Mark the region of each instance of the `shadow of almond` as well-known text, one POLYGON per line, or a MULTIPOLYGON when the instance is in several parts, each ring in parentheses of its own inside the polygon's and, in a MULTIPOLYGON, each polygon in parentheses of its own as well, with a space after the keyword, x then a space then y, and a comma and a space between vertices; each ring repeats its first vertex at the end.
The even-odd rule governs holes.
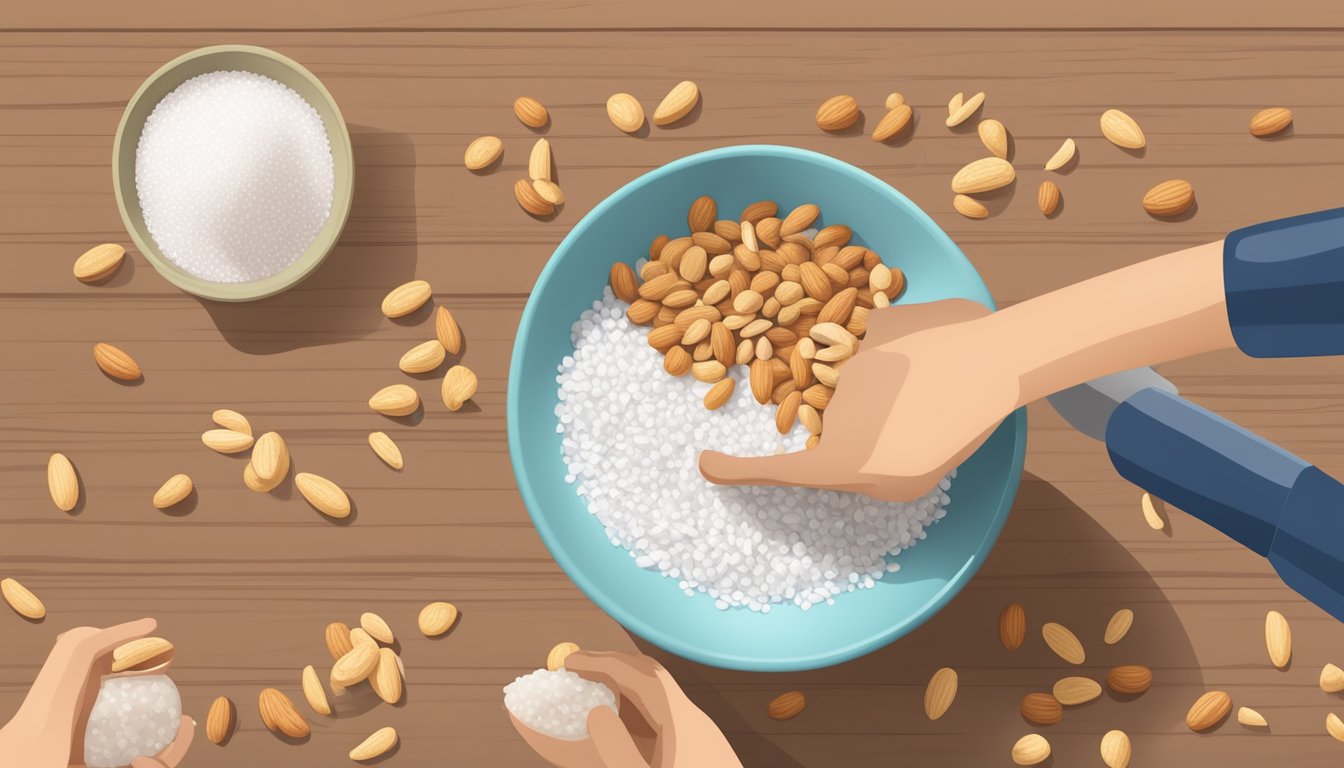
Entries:
POLYGON ((901 763, 913 765, 1009 765, 1011 745, 1029 731, 1045 735, 1059 765, 1094 764, 1101 735, 1114 727, 1132 734, 1173 732, 1204 685, 1195 654, 1174 609, 1146 571, 1107 531, 1051 484, 1026 473, 1004 532, 979 573, 948 606, 911 634, 867 656, 834 667, 798 673, 767 674, 722 670, 686 661, 635 638, 638 647, 664 664, 698 705, 723 729, 746 765, 819 766, 871 764, 874 755, 901 755, 901 763), (1050 690, 1058 678, 1082 674, 1102 684, 1112 665, 1140 663, 1153 669, 1154 687, 1130 702, 1102 696, 1082 707, 1065 707, 1062 721, 1046 727, 1023 722, 1018 707, 1025 693, 1050 690), (936 722, 925 718, 922 701, 931 674, 944 665, 958 671, 960 687, 951 709, 936 722), (1043 643, 1040 627, 1047 621, 1062 623, 1076 634, 1087 654, 1082 665, 1066 664, 1043 643), (1014 601, 1026 607, 1027 639, 1017 651, 1007 651, 999 641, 997 626, 1000 610, 1014 601), (779 723, 766 717, 767 702, 788 689, 805 693, 807 708, 795 719, 779 723), (1136 613, 1130 633, 1114 646, 1104 645, 1102 636, 1110 616, 1121 607, 1136 613))

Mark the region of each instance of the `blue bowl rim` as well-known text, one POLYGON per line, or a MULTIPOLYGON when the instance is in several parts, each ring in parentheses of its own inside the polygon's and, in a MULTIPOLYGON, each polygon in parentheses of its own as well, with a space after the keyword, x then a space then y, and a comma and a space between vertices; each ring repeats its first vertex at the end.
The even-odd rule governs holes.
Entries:
MULTIPOLYGON (((544 545, 571 581, 597 606, 626 629, 657 646, 689 660, 717 667, 757 672, 796 671, 826 667, 859 658, 885 646, 917 628, 943 608, 979 570, 1000 535, 1018 489, 1024 465, 1027 423, 1025 407, 1009 415, 999 427, 1010 424, 1015 433, 1009 475, 993 516, 976 551, 961 570, 928 602, 884 631, 826 653, 786 660, 752 660, 723 656, 663 632, 630 615, 593 582, 564 549, 560 547, 529 481, 521 451, 522 433, 519 396, 521 363, 528 349, 527 329, 533 324, 538 298, 560 265, 560 258, 594 223, 632 191, 690 166, 741 156, 761 156, 804 161, 824 165, 876 187, 902 207, 907 208, 934 238, 945 242, 967 266, 971 266, 959 247, 922 209, 889 184, 858 167, 822 153, 783 145, 749 144, 719 148, 685 156, 654 169, 625 184, 588 212, 573 228, 551 254, 535 282, 519 322, 509 369, 506 398, 506 427, 510 460, 518 489, 532 521, 544 545)), ((996 307, 986 287, 983 301, 992 311, 996 307)))

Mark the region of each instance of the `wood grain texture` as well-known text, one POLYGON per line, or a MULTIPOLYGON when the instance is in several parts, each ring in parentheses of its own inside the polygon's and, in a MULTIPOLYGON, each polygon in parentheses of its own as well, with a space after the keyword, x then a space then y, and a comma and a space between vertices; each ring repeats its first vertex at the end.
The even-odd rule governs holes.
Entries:
MULTIPOLYGON (((1039 640, 1040 623, 1055 620, 1074 628, 1089 652, 1082 673, 1100 679, 1112 663, 1144 663, 1155 669, 1154 689, 1133 702, 1105 696, 1045 730, 1061 766, 1095 762, 1100 734, 1115 727, 1132 734, 1136 765, 1335 764, 1340 746, 1323 733, 1324 713, 1344 706, 1314 686, 1321 663, 1340 660, 1341 627, 1285 588, 1263 561, 1176 511, 1170 537, 1145 527, 1135 489, 1117 478, 1100 446, 1073 432, 1047 407, 1032 407, 1028 475, 1000 543, 975 581, 923 629, 864 660, 794 676, 724 672, 677 660, 632 639, 574 589, 540 544, 513 485, 504 432, 504 390, 514 330, 531 284, 555 245, 584 212, 632 177, 677 157, 714 146, 764 141, 817 149, 869 169, 923 206, 967 252, 1002 305, 1260 220, 1335 205, 1344 151, 1344 60, 1337 5, 1126 4, 1123 13, 1075 6, 1070 17, 1003 4, 761 12, 760 4, 627 6, 539 2, 503 9, 418 3, 219 5, 197 11, 140 6, 30 4, 7 13, 0 32, 0 539, 0 574, 18 577, 45 599, 50 616, 37 625, 0 611, 0 719, 17 706, 58 631, 152 615, 179 648, 174 675, 198 721, 216 694, 237 702, 242 728, 224 749, 199 740, 188 765, 332 766, 376 727, 396 725, 404 743, 387 765, 537 765, 503 716, 499 686, 542 663, 554 641, 655 653, 723 728, 750 766, 925 765, 1007 765, 1011 742, 1031 728, 1016 714, 1020 697, 1068 673, 1039 640), (241 307, 200 302, 173 289, 136 253, 108 286, 86 287, 69 276, 72 259, 95 242, 123 241, 106 164, 123 102, 158 65, 187 49, 222 42, 255 42, 294 56, 325 80, 351 124, 359 173, 354 210, 341 243, 320 271, 289 294, 241 307), (326 667, 322 627, 368 610, 381 613, 401 636, 409 683, 403 707, 337 699, 335 719, 316 718, 309 744, 289 746, 262 730, 255 693, 273 684, 297 699, 302 666, 326 667), (357 508, 348 526, 326 523, 286 483, 271 497, 243 488, 241 459, 212 454, 198 440, 216 407, 232 407, 287 438, 296 471, 313 471, 341 482, 357 508), (389 322, 377 310, 384 291, 412 277, 428 279, 465 328, 465 359, 482 378, 474 409, 447 414, 433 376, 407 377, 395 369, 400 353, 433 334, 426 312, 389 322), (984 154, 971 126, 951 132, 941 124, 948 96, 987 90, 986 114, 1007 125, 1020 181, 993 200, 990 219, 971 222, 952 212, 948 179, 964 163, 984 154), (535 135, 514 120, 508 104, 526 92, 552 109, 551 139, 568 203, 554 222, 540 224, 519 211, 509 192, 535 135), (902 91, 917 112, 913 136, 890 146, 815 129, 814 106, 840 91, 856 95, 871 129, 890 90, 902 91), (648 110, 682 76, 698 80, 705 105, 688 124, 631 139, 607 123, 602 106, 611 92, 633 92, 648 110), (1230 724, 1198 737, 1181 724, 1190 701, 1213 686, 1267 715, 1269 735, 1230 724), (1186 222, 1153 221, 1138 204, 1148 186, 1176 175, 1194 182, 1199 208, 1186 222), (56 511, 45 494, 44 462, 59 449, 78 467, 87 497, 73 517, 56 511), (427 403, 421 424, 398 423, 367 411, 368 394, 392 382, 411 382, 427 403), (1096 117, 1114 105, 1138 118, 1150 140, 1142 158, 1119 151, 1100 138, 1096 117), (940 665, 959 668, 962 690, 947 716, 929 724, 919 706, 928 675, 940 665), (116 385, 95 370, 90 350, 100 340, 126 348, 146 370, 140 386, 116 385), (1266 661, 1261 626, 1266 609, 1282 610, 1294 627, 1294 662, 1282 673, 1266 661), (427 641, 413 630, 418 608, 440 598, 457 603, 463 618, 448 637, 427 641), (1029 641, 1015 654, 999 648, 993 623, 1003 604, 1016 600, 1028 607, 1029 641), (503 166, 479 177, 460 167, 465 144, 485 132, 505 139, 503 166), (197 495, 178 515, 153 510, 152 491, 176 471, 192 475, 197 495), (1295 110, 1293 135, 1265 142, 1247 134, 1250 115, 1271 104, 1295 110), (766 702, 789 688, 807 692, 808 710, 784 724, 765 717, 766 702), (376 460, 364 438, 381 428, 401 444, 407 468, 395 473, 376 460), (1115 648, 1099 643, 1107 617, 1120 606, 1136 611, 1134 631, 1115 648), (1065 175, 1038 170, 1066 135, 1078 139, 1080 163, 1065 175), (1035 186, 1048 175, 1063 189, 1063 212, 1046 221, 1034 207, 1035 186)), ((1344 475, 1344 361, 1258 361, 1223 352, 1163 367, 1189 397, 1344 475)))

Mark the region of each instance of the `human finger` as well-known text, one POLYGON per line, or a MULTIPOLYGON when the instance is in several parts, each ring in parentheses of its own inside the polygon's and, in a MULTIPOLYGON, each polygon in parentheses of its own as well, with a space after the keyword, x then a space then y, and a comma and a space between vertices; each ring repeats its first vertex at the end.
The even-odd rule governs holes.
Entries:
POLYGON ((819 488, 836 488, 835 478, 828 475, 825 470, 827 463, 821 458, 820 447, 811 450, 755 457, 734 456, 711 450, 702 451, 699 458, 699 467, 702 475, 711 482, 722 485, 740 485, 801 486, 819 488))
POLYGON ((93 658, 103 655, 128 642, 147 636, 157 628, 157 621, 152 618, 144 618, 112 626, 101 630, 81 641, 82 648, 93 658))
MULTIPOLYGON (((172 742, 154 757, 158 764, 168 768, 175 768, 180 764, 193 742, 197 723, 191 717, 184 715, 180 719, 178 731, 172 742)), ((131 768, 139 768, 133 762, 131 768)), ((152 768, 158 768, 157 764, 152 768)))
POLYGON ((658 673, 659 667, 651 658, 626 653, 582 650, 573 653, 566 657, 565 668, 587 679, 603 683, 632 703, 651 725, 657 726, 662 724, 666 711, 666 693, 664 684, 658 673))
POLYGON ((620 717, 611 707, 599 706, 589 712, 587 720, 588 733, 603 765, 612 768, 634 768, 647 765, 620 717))

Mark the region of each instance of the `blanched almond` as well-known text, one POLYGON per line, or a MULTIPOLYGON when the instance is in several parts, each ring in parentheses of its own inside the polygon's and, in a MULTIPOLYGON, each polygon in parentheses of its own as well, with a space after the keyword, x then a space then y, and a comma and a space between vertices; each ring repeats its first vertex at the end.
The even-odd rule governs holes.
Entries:
POLYGON ((478 382, 476 375, 472 370, 462 365, 456 365, 448 370, 442 383, 441 392, 442 399, 450 411, 458 411, 469 400, 474 396, 477 390, 478 382))
POLYGON ((368 438, 369 445, 378 457, 391 468, 401 470, 404 465, 403 457, 398 446, 386 433, 380 431, 371 433, 368 438))
POLYGON ((999 120, 990 118, 980 121, 977 127, 978 134, 985 147, 995 156, 1005 160, 1007 156, 1007 130, 999 120))
POLYGON ((676 122, 691 112, 699 101, 699 91, 697 86, 694 82, 687 80, 679 83, 670 90, 655 110, 653 117, 654 124, 658 126, 666 126, 676 122))
POLYGON ((98 282, 108 277, 117 270, 124 258, 125 250, 121 245, 111 243, 94 246, 82 254, 75 262, 73 268, 73 275, 82 282, 98 282))
POLYGON ((633 96, 627 93, 617 93, 608 98, 606 105, 608 117, 617 128, 627 133, 634 133, 640 130, 645 122, 645 113, 639 101, 633 96))
POLYGON ((212 421, 221 427, 248 435, 252 435, 252 429, 249 422, 241 413, 228 409, 217 409, 212 414, 212 421))
POLYGON ((1066 138, 1054 155, 1047 161, 1044 167, 1046 171, 1055 171, 1060 169, 1067 165, 1074 157, 1076 153, 1076 144, 1072 138, 1066 138))
POLYGON ((43 603, 36 595, 15 579, 11 578, 0 579, 0 595, 13 610, 20 615, 31 620, 37 621, 43 619, 46 615, 46 609, 43 603))
POLYGON ((1108 645, 1113 645, 1119 642, 1128 632, 1132 626, 1134 615, 1133 611, 1127 608, 1116 611, 1108 622, 1104 634, 1104 642, 1108 645))
POLYGON ((994 157, 987 157, 972 162, 960 169, 954 177, 951 184, 952 191, 961 194, 973 194, 991 191, 1009 185, 1015 178, 1015 172, 1012 165, 1002 158, 994 157))
POLYGON ((1062 625, 1054 622, 1048 622, 1042 626, 1042 635, 1048 647, 1062 659, 1071 664, 1079 665, 1085 661, 1085 654, 1082 644, 1072 632, 1062 625))
POLYGON ((418 618, 418 626, 423 635, 429 637, 437 637, 447 632, 457 620, 458 610, 453 604, 445 602, 434 602, 425 606, 421 611, 418 618))
POLYGON ((252 435, 233 431, 229 429, 212 429, 202 434, 202 441, 204 445, 220 453, 231 454, 240 452, 252 447, 254 441, 252 435))
POLYGON ((80 494, 78 477, 72 463, 63 453, 53 453, 49 458, 47 470, 47 477, 49 494, 56 507, 65 512, 70 512, 77 506, 80 494))
POLYGON ((420 407, 420 400, 416 391, 406 384, 396 384, 383 388, 370 397, 368 404, 371 409, 381 414, 396 417, 405 416, 415 412, 420 407))
POLYGON ((314 474, 300 472, 295 477, 295 485, 303 496, 317 511, 331 518, 341 519, 349 516, 351 509, 348 497, 342 489, 332 481, 314 474))
POLYGON ((161 637, 146 637, 132 640, 113 649, 111 671, 117 673, 132 670, 143 670, 158 667, 168 662, 173 657, 174 649, 172 643, 161 637))
POLYGON ((1138 149, 1144 147, 1146 143, 1146 139, 1142 130, 1135 120, 1127 114, 1117 109, 1109 109, 1103 113, 1100 119, 1100 126, 1104 136, 1115 145, 1126 149, 1138 149))
POLYGON ((374 759, 386 753, 396 745, 399 737, 395 729, 391 727, 384 727, 375 732, 348 753, 351 760, 365 761, 374 759))
POLYGON ((464 154, 464 164, 467 169, 475 171, 484 169, 495 163, 503 156, 504 150, 503 142, 496 136, 482 136, 473 140, 468 146, 464 154))
POLYGON ((397 318, 413 313, 427 302, 432 295, 432 289, 429 283, 423 280, 414 280, 398 286, 388 293, 383 300, 381 306, 382 311, 388 318, 397 318))
POLYGON ((304 696, 310 707, 317 713, 324 716, 332 714, 332 710, 325 691, 312 664, 303 668, 301 675, 301 685, 304 696))
POLYGON ((955 670, 945 667, 936 671, 927 685, 924 697, 924 709, 927 717, 931 720, 936 720, 942 717, 948 710, 954 701, 958 687, 958 676, 955 670))
POLYGON ((954 196, 953 203, 954 210, 966 217, 972 219, 983 219, 988 217, 989 212, 986 206, 979 201, 965 194, 958 194, 954 196))
POLYGON ((559 643, 552 647, 547 656, 546 665, 546 669, 550 671, 556 671, 562 669, 568 656, 581 649, 576 643, 565 641, 559 643))
POLYGON ((261 718, 268 731, 281 733, 291 738, 304 738, 310 734, 310 727, 288 696, 274 688, 265 688, 260 692, 258 705, 261 718))
POLYGON ((378 652, 378 661, 374 670, 369 677, 370 686, 381 699, 390 704, 396 704, 401 700, 403 693, 403 683, 401 675, 401 666, 395 652, 390 648, 380 648, 378 652))
POLYGON ((984 92, 979 92, 974 95, 960 104, 955 110, 951 112, 946 120, 947 127, 954 127, 960 124, 966 120, 984 103, 986 97, 984 92))
POLYGON ((192 479, 188 475, 179 473, 169 478, 154 494, 152 502, 157 509, 165 509, 173 506, 185 500, 191 493, 193 489, 192 479))
POLYGON ((1278 611, 1271 610, 1267 613, 1265 621, 1265 638, 1268 655, 1273 665, 1280 669, 1285 669, 1291 659, 1292 650, 1291 635, 1291 630, 1286 618, 1278 611))
POLYGON ((391 645, 395 643, 395 637, 390 627, 382 617, 372 612, 364 612, 360 618, 360 626, 375 640, 386 645, 391 645))

